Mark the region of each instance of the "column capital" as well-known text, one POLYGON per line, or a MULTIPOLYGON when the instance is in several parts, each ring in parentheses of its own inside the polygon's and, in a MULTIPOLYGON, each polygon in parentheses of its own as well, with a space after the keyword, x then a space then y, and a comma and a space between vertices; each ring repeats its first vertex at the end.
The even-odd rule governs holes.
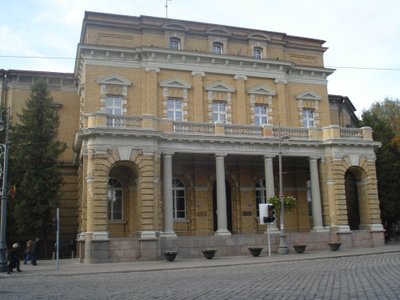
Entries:
POLYGON ((193 76, 199 76, 204 77, 205 76, 205 72, 201 71, 192 71, 191 74, 193 76))
POLYGON ((240 75, 238 74, 234 76, 234 79, 237 80, 247 80, 248 79, 246 75, 240 75))
POLYGON ((160 68, 154 67, 146 67, 145 70, 147 72, 151 72, 158 73, 160 72, 160 68))

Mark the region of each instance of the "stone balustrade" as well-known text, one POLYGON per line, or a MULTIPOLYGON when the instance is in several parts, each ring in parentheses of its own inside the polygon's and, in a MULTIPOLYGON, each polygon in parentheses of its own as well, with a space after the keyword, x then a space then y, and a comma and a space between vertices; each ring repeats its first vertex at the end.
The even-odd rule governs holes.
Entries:
POLYGON ((354 128, 342 128, 337 125, 332 125, 320 128, 315 127, 307 128, 266 125, 261 126, 217 123, 186 122, 180 121, 174 121, 167 119, 161 119, 157 118, 152 115, 134 116, 120 116, 112 115, 102 112, 96 112, 96 113, 84 115, 84 128, 117 128, 122 130, 127 129, 141 129, 154 130, 172 134, 187 135, 210 135, 255 138, 269 137, 273 138, 288 137, 292 140, 313 140, 318 141, 344 139, 345 140, 359 140, 372 141, 372 130, 370 127, 354 128))

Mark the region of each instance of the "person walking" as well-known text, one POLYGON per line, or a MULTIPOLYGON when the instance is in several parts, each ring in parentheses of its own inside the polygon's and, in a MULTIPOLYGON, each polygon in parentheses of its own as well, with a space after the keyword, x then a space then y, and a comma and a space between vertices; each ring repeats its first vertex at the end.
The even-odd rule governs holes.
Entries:
POLYGON ((37 265, 38 246, 39 238, 37 237, 33 240, 31 248, 31 264, 33 265, 37 265))
POLYGON ((28 240, 26 243, 25 253, 24 262, 25 266, 30 259, 31 261, 32 251, 32 242, 33 242, 32 240, 28 240))

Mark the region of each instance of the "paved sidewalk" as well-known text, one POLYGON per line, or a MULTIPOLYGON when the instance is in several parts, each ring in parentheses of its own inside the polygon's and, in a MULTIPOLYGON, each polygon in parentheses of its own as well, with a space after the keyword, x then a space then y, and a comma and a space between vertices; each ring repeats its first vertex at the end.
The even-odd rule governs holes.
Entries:
POLYGON ((370 255, 393 252, 400 252, 400 242, 394 242, 382 247, 370 248, 363 248, 340 250, 335 252, 331 251, 306 251, 302 254, 294 254, 291 249, 289 255, 281 255, 273 253, 270 258, 264 251, 259 257, 254 257, 249 254, 248 256, 218 256, 218 251, 214 258, 210 260, 203 258, 183 259, 179 259, 179 253, 175 261, 169 262, 165 260, 151 261, 144 261, 117 263, 91 264, 85 264, 81 263, 76 259, 63 259, 59 261, 59 267, 57 271, 57 260, 39 260, 37 266, 25 265, 21 261, 21 266, 22 272, 8 275, 4 272, 1 276, 64 276, 109 273, 138 272, 200 268, 202 268, 241 265, 260 264, 306 260, 322 259, 349 256, 370 255))

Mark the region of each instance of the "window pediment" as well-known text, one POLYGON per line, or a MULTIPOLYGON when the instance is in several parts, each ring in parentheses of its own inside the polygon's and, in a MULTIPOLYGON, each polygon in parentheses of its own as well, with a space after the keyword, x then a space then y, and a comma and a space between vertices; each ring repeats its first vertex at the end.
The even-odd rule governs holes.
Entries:
POLYGON ((177 22, 170 22, 163 25, 164 30, 165 29, 172 30, 183 31, 187 31, 189 30, 188 27, 185 26, 177 22))
POLYGON ((225 36, 230 36, 233 34, 224 28, 222 27, 213 27, 215 28, 211 28, 206 32, 210 35, 225 36))
POLYGON ((99 79, 97 82, 99 84, 104 84, 117 85, 121 85, 128 86, 132 84, 133 83, 129 80, 119 75, 113 74, 112 74, 99 79))
POLYGON ((252 33, 247 36, 248 39, 257 40, 259 40, 268 41, 272 39, 267 35, 262 33, 252 33))
POLYGON ((227 85, 221 82, 215 82, 205 87, 205 90, 208 91, 226 92, 232 93, 236 90, 230 86, 227 85))
POLYGON ((277 93, 266 86, 264 85, 259 85, 254 87, 253 87, 247 90, 249 91, 246 91, 250 94, 264 95, 271 96, 275 96, 276 94, 277 93))
POLYGON ((296 96, 296 99, 301 100, 314 100, 319 101, 323 98, 321 96, 316 93, 311 91, 309 91, 301 93, 296 96))
POLYGON ((165 80, 160 82, 160 86, 166 88, 173 88, 190 89, 191 87, 191 85, 190 84, 178 79, 168 79, 170 80, 165 80))

